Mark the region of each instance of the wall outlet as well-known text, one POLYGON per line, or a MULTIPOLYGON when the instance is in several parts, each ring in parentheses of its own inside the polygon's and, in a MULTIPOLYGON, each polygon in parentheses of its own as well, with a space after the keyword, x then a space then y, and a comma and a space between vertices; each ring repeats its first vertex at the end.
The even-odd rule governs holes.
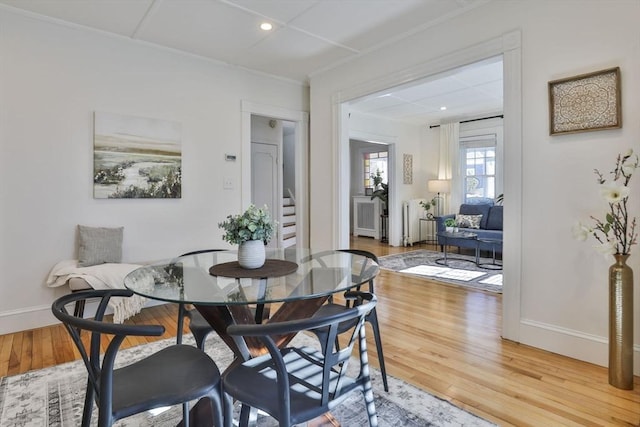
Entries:
POLYGON ((223 177, 223 189, 233 190, 234 188, 234 183, 232 178, 230 177, 223 177))

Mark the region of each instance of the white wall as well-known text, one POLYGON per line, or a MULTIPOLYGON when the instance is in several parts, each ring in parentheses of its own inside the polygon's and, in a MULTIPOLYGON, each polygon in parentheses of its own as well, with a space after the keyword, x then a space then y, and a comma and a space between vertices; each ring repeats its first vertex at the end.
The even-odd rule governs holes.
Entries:
MULTIPOLYGON (((433 75, 441 70, 442 65, 467 56, 457 54, 516 31, 521 34, 518 50, 508 60, 521 57, 521 93, 513 94, 514 78, 505 73, 505 96, 512 94, 511 101, 521 96, 522 105, 505 105, 505 160, 510 163, 505 173, 505 227, 511 227, 514 252, 505 253, 505 274, 518 290, 505 290, 506 303, 518 306, 510 312, 504 327, 521 342, 603 365, 607 364, 608 305, 607 270, 613 259, 605 259, 591 248, 593 244, 573 241, 570 228, 577 219, 604 213, 606 206, 599 197, 592 169, 611 169, 616 155, 630 147, 640 153, 639 105, 637 98, 640 88, 640 2, 634 0, 586 1, 494 1, 480 8, 363 56, 357 60, 311 78, 311 175, 335 156, 344 118, 336 114, 339 104, 353 92, 361 96, 364 89, 381 90, 380 81, 406 82, 419 69, 431 69, 433 75), (549 137, 547 83, 551 80, 613 67, 621 67, 623 129, 549 137), (510 115, 521 115, 522 128, 507 128, 509 123, 520 124, 520 119, 508 121, 510 115), (515 130, 523 145, 514 146, 508 135, 515 130), (522 197, 521 208, 515 201, 522 197), (519 210, 522 216, 512 217, 519 210)), ((325 230, 339 230, 332 223, 332 200, 338 185, 320 187, 312 181, 312 241, 339 239, 338 235, 328 236, 325 230)), ((639 173, 633 184, 630 212, 640 213, 640 177, 639 173)), ((640 328, 636 317, 635 340, 635 374, 640 373, 640 328)), ((640 273, 640 248, 635 246, 630 261, 635 270, 636 291, 640 273)), ((635 306, 640 308, 640 292, 635 292, 635 306)))
POLYGON ((308 110, 308 88, 296 83, 264 76, 127 39, 71 28, 0 10, 0 205, 0 333, 37 327, 52 321, 49 306, 55 296, 67 291, 48 289, 44 283, 50 269, 56 262, 75 257, 75 231, 77 224, 124 227, 124 261, 139 261, 159 259, 202 247, 226 247, 217 224, 228 214, 241 209, 241 100, 300 111, 308 110), (182 123, 182 198, 173 200, 95 200, 92 194, 93 154, 93 111, 101 111, 176 121, 182 123), (222 190, 222 176, 232 177, 235 190, 222 190), (237 162, 225 162, 224 153, 237 154, 237 162))

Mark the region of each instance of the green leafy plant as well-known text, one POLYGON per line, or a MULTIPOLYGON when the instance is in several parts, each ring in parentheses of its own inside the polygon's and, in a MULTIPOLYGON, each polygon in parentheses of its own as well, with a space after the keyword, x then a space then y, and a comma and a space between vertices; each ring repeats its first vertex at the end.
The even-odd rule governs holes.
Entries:
POLYGON ((374 185, 374 188, 378 188, 378 187, 381 183, 382 185, 383 179, 381 175, 381 171, 379 170, 377 170, 375 175, 373 174, 370 175, 370 177, 373 181, 374 185))
POLYGON ((371 196, 371 200, 378 198, 387 206, 388 202, 388 184, 382 183, 381 188, 374 191, 371 196))
POLYGON ((217 225, 226 231, 222 239, 232 244, 239 244, 251 240, 261 240, 266 244, 271 240, 274 230, 276 222, 272 220, 270 215, 266 206, 262 209, 256 207, 252 203, 247 210, 242 214, 238 215, 228 215, 225 220, 217 225))
POLYGON ((444 222, 445 227, 456 227, 457 224, 454 218, 446 218, 444 222))
POLYGON ((425 211, 428 211, 432 208, 430 207, 435 207, 437 203, 436 197, 435 197, 429 201, 421 201, 420 200, 419 205, 425 209, 425 211))
POLYGON ((595 248, 604 254, 620 254, 625 255, 630 253, 631 246, 637 244, 636 217, 629 218, 627 204, 630 193, 629 182, 634 172, 639 166, 639 158, 630 148, 624 155, 618 154, 614 170, 610 172, 612 178, 609 182, 598 169, 593 170, 597 177, 597 181, 600 186, 600 194, 609 205, 609 209, 605 216, 604 220, 591 216, 590 218, 594 221, 595 225, 591 227, 578 222, 574 225, 573 230, 574 238, 585 241, 590 234, 601 244, 595 248))

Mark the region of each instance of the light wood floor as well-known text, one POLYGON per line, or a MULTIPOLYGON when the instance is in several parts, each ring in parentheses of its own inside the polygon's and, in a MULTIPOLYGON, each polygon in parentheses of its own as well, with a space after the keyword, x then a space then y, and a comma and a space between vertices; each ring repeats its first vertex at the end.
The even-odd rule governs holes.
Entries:
MULTIPOLYGON (((515 426, 640 426, 640 378, 636 377, 634 391, 622 391, 609 385, 605 368, 515 343, 500 338, 501 312, 501 295, 464 289, 435 283, 425 279, 407 276, 383 270, 376 280, 376 293, 379 299, 378 311, 388 373, 500 425, 515 426)), ((0 376, 13 375, 74 360, 77 356, 64 329, 58 325, 34 330, 0 336, 0 376)), ((171 304, 146 309, 132 320, 136 323, 162 323, 166 328, 165 338, 176 335, 175 322, 177 311, 171 304)), ((380 256, 416 248, 392 248, 367 238, 352 239, 352 247, 369 250, 380 256)), ((371 364, 376 365, 375 344, 369 344, 371 364)), ((124 345, 129 346, 145 343, 148 339, 132 339, 124 345)))

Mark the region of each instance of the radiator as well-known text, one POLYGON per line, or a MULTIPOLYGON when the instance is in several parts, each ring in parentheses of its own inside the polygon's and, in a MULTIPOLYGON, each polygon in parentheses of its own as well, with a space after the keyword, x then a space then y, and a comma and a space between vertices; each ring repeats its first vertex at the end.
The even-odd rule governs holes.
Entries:
POLYGON ((418 203, 427 201, 424 199, 413 199, 403 202, 403 242, 404 246, 411 246, 420 240, 419 231, 419 220, 425 209, 418 203))
POLYGON ((376 239, 380 239, 380 216, 381 212, 379 199, 371 200, 370 196, 364 197, 354 197, 353 212, 353 236, 368 236, 376 239))

